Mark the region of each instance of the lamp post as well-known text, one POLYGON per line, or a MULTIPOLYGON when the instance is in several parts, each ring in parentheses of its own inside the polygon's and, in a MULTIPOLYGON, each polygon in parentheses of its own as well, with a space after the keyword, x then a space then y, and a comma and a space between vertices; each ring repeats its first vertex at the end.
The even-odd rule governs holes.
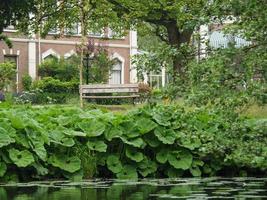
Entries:
POLYGON ((83 64, 86 69, 86 84, 89 84, 89 68, 91 64, 91 62, 93 59, 94 58, 90 57, 89 53, 86 53, 85 57, 83 59, 83 64))

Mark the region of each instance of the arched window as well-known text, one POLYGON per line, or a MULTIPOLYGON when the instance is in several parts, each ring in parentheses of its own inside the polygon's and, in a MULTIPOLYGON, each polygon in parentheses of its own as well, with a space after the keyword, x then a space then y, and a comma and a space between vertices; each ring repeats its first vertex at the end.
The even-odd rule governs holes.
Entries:
POLYGON ((49 55, 43 59, 45 60, 43 61, 51 60, 55 60, 59 59, 55 56, 51 54, 49 55))
POLYGON ((109 83, 112 84, 122 84, 122 62, 120 60, 116 59, 115 58, 115 63, 111 71, 110 76, 109 83))

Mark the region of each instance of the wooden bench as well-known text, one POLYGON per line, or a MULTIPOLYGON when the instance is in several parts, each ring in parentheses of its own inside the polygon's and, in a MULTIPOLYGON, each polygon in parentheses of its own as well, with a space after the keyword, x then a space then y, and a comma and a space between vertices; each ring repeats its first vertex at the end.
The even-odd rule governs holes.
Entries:
POLYGON ((139 97, 139 93, 138 95, 139 89, 138 84, 94 84, 90 85, 81 85, 80 88, 80 94, 83 99, 102 99, 121 98, 132 98, 134 99, 139 97), (114 95, 108 95, 109 94, 115 94, 121 94, 123 95, 118 95, 112 96, 114 95), (101 96, 103 95, 102 94, 107 94, 107 95, 101 96), (100 96, 97 94, 101 94, 100 96))

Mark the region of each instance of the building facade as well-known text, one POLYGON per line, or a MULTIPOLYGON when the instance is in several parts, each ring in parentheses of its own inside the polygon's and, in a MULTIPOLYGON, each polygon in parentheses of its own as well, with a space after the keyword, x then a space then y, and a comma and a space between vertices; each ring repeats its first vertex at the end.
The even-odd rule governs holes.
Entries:
MULTIPOLYGON (((38 79, 38 65, 44 60, 52 56, 59 58, 67 58, 76 53, 76 48, 80 43, 81 35, 79 35, 79 28, 77 28, 77 34, 65 35, 62 37, 55 39, 56 32, 50 32, 45 39, 38 38, 37 36, 27 37, 20 34, 11 27, 4 30, 4 34, 8 36, 12 42, 13 46, 11 50, 3 41, 0 41, 0 63, 6 61, 12 61, 16 63, 17 70, 17 74, 14 79, 16 87, 15 90, 18 92, 22 90, 22 77, 27 74, 31 76, 33 80, 38 79)), ((137 53, 137 31, 129 31, 126 36, 114 39, 112 31, 106 28, 101 34, 97 33, 93 33, 88 36, 88 38, 92 38, 95 43, 95 46, 100 46, 105 47, 108 51, 110 59, 115 59, 116 63, 113 69, 110 73, 110 77, 109 84, 124 84, 137 82, 137 74, 135 69, 131 62, 131 57, 137 53)))

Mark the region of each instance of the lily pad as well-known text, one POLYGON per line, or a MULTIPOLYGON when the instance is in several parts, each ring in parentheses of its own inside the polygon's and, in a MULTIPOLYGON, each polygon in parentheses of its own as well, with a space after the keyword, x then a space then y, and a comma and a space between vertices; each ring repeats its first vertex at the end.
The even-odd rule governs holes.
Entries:
POLYGON ((8 133, 4 128, 0 127, 0 148, 5 147, 3 146, 8 146, 10 144, 15 142, 15 139, 11 138, 8 133))
POLYGON ((89 141, 87 142, 87 146, 88 146, 90 150, 101 152, 106 152, 107 148, 107 145, 103 142, 105 141, 89 141))
POLYGON ((105 130, 105 124, 97 120, 93 119, 89 120, 78 123, 78 127, 84 132, 87 134, 87 137, 95 137, 99 136, 103 134, 105 130))
POLYGON ((20 151, 16 149, 13 148, 13 149, 8 150, 10 159, 19 167, 26 167, 33 163, 34 162, 34 158, 32 154, 27 150, 20 151))
POLYGON ((122 172, 122 166, 121 161, 120 161, 118 156, 114 155, 110 155, 110 157, 109 155, 107 159, 106 163, 107 161, 107 166, 109 170, 116 174, 120 172, 121 170, 122 172))
POLYGON ((78 157, 74 156, 70 157, 66 157, 66 155, 59 155, 55 154, 51 156, 48 161, 49 161, 50 165, 51 164, 55 167, 57 167, 68 172, 73 173, 81 169, 81 161, 78 157))
POLYGON ((118 179, 137 179, 138 177, 137 171, 136 171, 135 167, 134 167, 130 165, 125 165, 127 166, 123 166, 122 170, 118 173, 116 175, 118 179))
POLYGON ((179 169, 187 170, 188 169, 191 167, 193 161, 193 157, 191 153, 188 151, 184 149, 182 149, 179 151, 170 152, 167 157, 168 157, 168 161, 174 168, 179 169))
POLYGON ((136 162, 141 162, 144 158, 143 154, 136 149, 128 147, 126 149, 126 156, 132 160, 136 162))
POLYGON ((171 129, 167 129, 162 127, 159 127, 155 129, 155 136, 164 144, 174 144, 175 140, 176 140, 176 136, 175 131, 171 129))

